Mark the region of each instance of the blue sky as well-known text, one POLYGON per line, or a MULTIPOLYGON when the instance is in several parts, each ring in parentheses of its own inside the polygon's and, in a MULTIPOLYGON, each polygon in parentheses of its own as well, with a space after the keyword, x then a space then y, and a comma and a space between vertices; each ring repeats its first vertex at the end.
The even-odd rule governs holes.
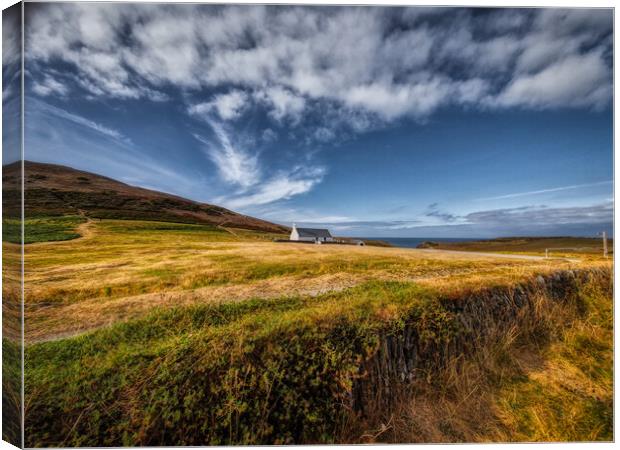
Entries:
POLYGON ((26 159, 63 164, 109 176, 125 182, 231 208, 236 211, 278 222, 328 226, 335 234, 359 236, 486 237, 513 235, 592 235, 612 228, 613 193, 612 100, 612 10, 308 7, 111 4, 28 4, 26 8, 26 159))

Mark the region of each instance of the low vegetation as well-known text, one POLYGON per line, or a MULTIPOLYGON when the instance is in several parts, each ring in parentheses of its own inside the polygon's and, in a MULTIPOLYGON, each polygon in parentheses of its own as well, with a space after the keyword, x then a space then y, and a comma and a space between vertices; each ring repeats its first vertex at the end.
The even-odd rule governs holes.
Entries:
MULTIPOLYGON (((223 225, 266 232, 282 233, 289 230, 283 226, 240 214, 215 205, 197 202, 168 194, 131 186, 103 176, 74 169, 66 166, 24 161, 23 166, 24 203, 27 217, 37 216, 86 215, 93 218, 110 219, 147 220, 209 225, 223 225)), ((21 200, 22 164, 18 162, 3 167, 3 211, 6 216, 17 217, 21 215, 21 200)))
MULTIPOLYGON (((426 241, 419 248, 432 248, 436 249, 489 252, 522 253, 526 254, 545 255, 545 250, 549 250, 549 256, 569 256, 586 257, 590 255, 599 256, 603 254, 603 244, 601 238, 561 237, 506 237, 479 241, 445 242, 426 241)), ((608 251, 611 256, 613 252, 613 240, 608 238, 608 251)))
POLYGON ((475 283, 491 283, 493 279, 513 278, 537 268, 544 271, 570 266, 569 262, 540 262, 433 254, 418 254, 406 249, 331 245, 279 244, 271 241, 280 235, 202 225, 141 221, 95 220, 82 225, 82 233, 88 233, 90 237, 51 244, 31 244, 26 247, 27 295, 27 338, 39 340, 72 334, 145 314, 154 306, 183 305, 213 301, 241 301, 257 295, 264 298, 279 296, 283 293, 313 294, 350 287, 369 280, 408 281, 438 285, 450 280, 452 285, 471 279, 475 283), (68 323, 67 316, 75 319, 68 323))
MULTIPOLYGON (((84 238, 52 243, 32 243, 26 247, 26 446, 79 446, 252 443, 400 442, 582 439, 609 440, 611 431, 611 310, 609 261, 532 261, 441 253, 423 253, 394 248, 273 243, 279 235, 211 225, 119 220, 92 220, 79 225, 84 238), (423 362, 411 383, 392 382, 403 389, 402 403, 391 403, 372 415, 363 413, 351 397, 361 384, 360 367, 377 353, 388 336, 402 336, 414 328, 421 350, 458 349, 466 333, 486 327, 466 325, 468 315, 456 308, 464 299, 505 297, 540 277, 552 280, 555 273, 583 273, 565 286, 567 295, 554 296, 551 290, 527 289, 542 303, 500 333, 490 333, 466 352, 447 353, 441 365, 425 367, 423 362), (559 367, 572 370, 571 382, 550 376, 559 367), (490 418, 485 429, 473 415, 482 410, 490 418), (580 425, 569 431, 565 417, 573 417, 580 425), (592 346, 591 360, 576 355, 592 346), (453 412, 451 416, 442 415, 440 405, 453 412)), ((493 314, 482 309, 475 320, 493 314)), ((555 285, 563 293, 564 281, 555 285)), ((14 245, 3 243, 6 252, 14 245)))
MULTIPOLYGON (((403 333, 406 325, 414 326, 420 349, 450 348, 463 334, 477 336, 477 330, 463 329, 459 315, 439 292, 413 283, 369 282, 348 290, 314 297, 285 297, 273 300, 255 299, 243 302, 156 310, 142 319, 116 325, 79 337, 29 346, 26 353, 28 407, 27 432, 32 446, 187 445, 244 443, 290 443, 364 441, 359 418, 351 408, 349 393, 353 389, 360 365, 381 345, 381 336, 403 333)), ((415 372, 420 379, 416 387, 428 390, 410 397, 412 420, 418 419, 414 406, 418 401, 433 402, 437 391, 447 396, 462 383, 457 378, 474 367, 484 375, 476 387, 490 388, 484 393, 495 410, 495 427, 485 437, 517 440, 611 439, 611 408, 610 343, 603 339, 603 361, 570 359, 570 352, 579 350, 568 336, 576 331, 569 327, 567 335, 549 327, 557 318, 554 300, 545 296, 536 310, 531 309, 507 341, 494 334, 466 355, 472 360, 457 358, 441 365, 430 358, 415 372), (555 332, 561 333, 556 344, 582 378, 599 384, 600 392, 578 391, 561 380, 544 380, 544 386, 511 355, 513 349, 532 351, 539 358, 558 348, 538 351, 536 347, 556 342, 555 332), (503 352, 486 357, 501 361, 495 365, 481 359, 478 366, 466 365, 498 344, 503 352), (582 428, 569 427, 563 412, 576 411, 582 428), (549 429, 544 422, 532 424, 531 419, 540 408, 548 415, 549 429), (454 369, 456 378, 451 381, 444 371, 454 369), (603 369, 598 380, 588 372, 603 369), (505 374, 500 367, 513 367, 505 374)), ((588 301, 610 302, 609 292, 595 292, 609 275, 577 286, 585 286, 564 306, 566 320, 576 327, 590 318, 588 301)), ((389 441, 422 441, 429 429, 409 426, 383 438, 389 441)), ((467 440, 468 436, 450 428, 445 419, 441 439, 450 442, 467 440)), ((458 420, 474 422, 478 419, 468 413, 458 420)), ((361 423, 369 427, 377 412, 361 423)))
POLYGON ((538 296, 535 301, 535 308, 510 327, 502 327, 490 332, 491 338, 464 358, 462 354, 449 360, 429 377, 422 377, 401 391, 399 398, 391 408, 379 409, 353 428, 348 439, 353 442, 517 442, 613 441, 613 304, 610 274, 593 273, 577 283, 575 292, 563 292, 562 302, 558 303, 547 296, 538 296), (359 429, 367 430, 360 435, 359 429))
POLYGON ((22 358, 20 345, 11 339, 3 337, 2 342, 2 439, 17 446, 21 443, 21 381, 22 377, 21 364, 22 358))
MULTIPOLYGON (((40 217, 27 218, 24 222, 24 243, 28 244, 40 242, 72 240, 81 236, 77 229, 78 225, 85 222, 85 218, 78 216, 56 216, 54 217, 44 216, 40 217)), ((3 240, 13 243, 21 243, 21 220, 17 219, 5 219, 3 222, 3 240)))

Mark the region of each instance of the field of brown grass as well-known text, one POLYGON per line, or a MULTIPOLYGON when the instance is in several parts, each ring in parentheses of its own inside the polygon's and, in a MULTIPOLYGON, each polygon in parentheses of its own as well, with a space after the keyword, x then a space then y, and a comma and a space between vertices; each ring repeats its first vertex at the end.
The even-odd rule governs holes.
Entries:
POLYGON ((33 342, 72 335, 123 320, 139 317, 155 307, 177 306, 226 301, 239 301, 250 298, 272 298, 286 294, 311 295, 340 290, 371 280, 411 281, 448 289, 463 289, 466 285, 486 284, 508 279, 518 279, 527 274, 579 266, 563 260, 531 261, 437 252, 421 252, 409 249, 328 245, 286 244, 272 242, 274 235, 232 229, 227 231, 198 225, 114 220, 92 220, 79 226, 82 238, 61 242, 27 244, 25 253, 26 313, 26 341, 33 342))
MULTIPOLYGON (((273 242, 279 235, 206 225, 90 218, 73 226, 82 237, 70 240, 31 243, 25 246, 26 429, 28 446, 79 446, 254 443, 440 442, 610 439, 612 391, 611 261, 593 257, 585 259, 518 259, 501 255, 344 245, 312 245, 273 242), (347 406, 362 363, 371 359, 387 341, 406 334, 412 326, 420 353, 416 377, 396 403, 361 417, 347 406), (474 315, 455 305, 472 301, 480 304, 474 315), (470 352, 454 353, 462 345, 471 347, 470 352), (526 295, 518 307, 514 298, 526 295)), ((38 219, 50 237, 66 231, 67 223, 57 220, 52 224, 38 219)), ((18 246, 4 241, 5 269, 16 259, 18 246)), ((6 339, 4 351, 15 350, 6 339)))
MULTIPOLYGON (((424 244, 426 248, 461 251, 486 252, 492 252, 543 256, 547 253, 549 257, 567 257, 599 260, 603 255, 603 243, 602 238, 570 237, 506 237, 486 240, 455 242, 428 242, 424 244)), ((613 258, 613 239, 607 238, 609 258, 613 258)))

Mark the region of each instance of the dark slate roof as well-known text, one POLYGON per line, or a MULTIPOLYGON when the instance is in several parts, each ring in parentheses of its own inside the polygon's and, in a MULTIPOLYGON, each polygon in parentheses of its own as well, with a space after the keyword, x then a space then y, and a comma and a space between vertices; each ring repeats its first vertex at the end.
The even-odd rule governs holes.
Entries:
POLYGON ((297 228, 297 231, 300 237, 323 238, 332 237, 330 233, 327 229, 302 228, 297 228))

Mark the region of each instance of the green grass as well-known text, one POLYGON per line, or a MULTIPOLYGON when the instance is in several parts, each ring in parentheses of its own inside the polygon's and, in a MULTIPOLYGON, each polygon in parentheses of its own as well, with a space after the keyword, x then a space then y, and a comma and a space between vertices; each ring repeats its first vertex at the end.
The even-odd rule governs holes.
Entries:
POLYGON ((3 219, 2 227, 3 241, 6 242, 17 243, 17 244, 21 243, 21 219, 7 219, 3 219))
MULTIPOLYGON (((70 446, 272 444, 315 442, 343 442, 342 428, 348 419, 349 394, 361 363, 375 351, 382 335, 401 335, 406 325, 415 327, 419 349, 450 348, 463 334, 478 332, 465 327, 451 301, 432 289, 412 283, 372 281, 344 291, 313 297, 294 296, 157 310, 144 317, 69 339, 31 345, 26 349, 27 446, 70 446)), ((543 439, 531 408, 542 408, 549 416, 545 425, 548 435, 560 439, 608 438, 611 430, 611 377, 611 338, 603 333, 595 339, 583 324, 598 327, 609 318, 599 305, 610 298, 592 282, 577 295, 578 315, 571 316, 574 322, 551 348, 531 341, 533 351, 542 351, 546 358, 567 358, 590 380, 603 379, 605 397, 597 398, 570 385, 565 394, 560 379, 550 388, 524 374, 502 378, 497 388, 497 404, 513 419, 511 439, 520 440, 543 439), (579 414, 566 414, 578 404, 579 414)))
POLYGON ((179 223, 159 221, 123 221, 121 222, 106 222, 104 226, 106 230, 111 232, 136 233, 168 231, 177 232, 188 232, 192 233, 199 232, 209 232, 224 233, 226 232, 212 225, 179 223))
POLYGON ((3 337, 2 345, 2 438, 7 441, 18 447, 20 446, 21 436, 21 349, 19 344, 3 337))
MULTIPOLYGON (((602 254, 603 246, 601 238, 563 237, 509 237, 476 241, 450 242, 432 242, 432 239, 428 244, 428 248, 452 250, 491 252, 520 253, 544 254, 546 249, 550 249, 551 255, 556 256, 566 254, 602 254)), ((610 254, 613 250, 613 239, 608 239, 608 246, 610 254)))
POLYGON ((29 346, 26 357, 28 405, 27 435, 32 446, 69 445, 206 444, 268 442, 333 441, 337 422, 344 412, 340 406, 359 363, 376 345, 379 330, 389 326, 375 315, 384 305, 396 305, 402 313, 421 314, 433 304, 428 293, 413 284, 389 283, 370 283, 347 292, 312 298, 287 297, 274 300, 253 300, 240 303, 159 311, 142 320, 126 323, 76 338, 29 346))
MULTIPOLYGON (((28 244, 40 242, 72 240, 81 236, 75 231, 76 227, 86 220, 79 216, 50 216, 48 217, 26 218, 24 224, 24 243, 28 244)), ((3 240, 13 243, 21 243, 21 221, 18 219, 3 219, 3 240)))
MULTIPOLYGON (((565 262, 534 262, 430 256, 400 249, 361 248, 350 246, 300 246, 272 243, 270 234, 190 224, 140 221, 96 220, 89 224, 88 238, 48 245, 31 245, 27 251, 28 314, 27 340, 58 339, 26 346, 27 446, 82 446, 249 443, 359 442, 359 435, 348 435, 343 431, 350 418, 350 392, 362 362, 375 352, 384 335, 402 335, 405 325, 413 327, 423 350, 452 348, 466 334, 479 332, 469 319, 460 320, 457 304, 482 289, 504 291, 519 282, 562 269, 610 268, 599 261, 575 266, 565 262), (307 296, 290 294, 291 285, 307 296), (85 333, 71 338, 63 338, 69 333, 85 333), (137 300, 132 296, 145 293, 150 294, 137 300), (314 295, 334 287, 330 294, 314 295), (339 290, 372 279, 351 289, 339 290), (247 300, 249 294, 263 297, 247 300)), ((562 337, 568 344, 555 348, 537 341, 524 342, 549 362, 557 355, 598 386, 596 398, 578 386, 571 386, 576 395, 559 394, 529 374, 507 370, 500 383, 488 387, 498 401, 486 409, 506 405, 505 417, 512 417, 511 433, 497 440, 528 440, 539 436, 533 425, 537 411, 527 405, 542 404, 552 412, 578 404, 581 412, 573 416, 564 411, 548 420, 559 422, 575 416, 580 424, 574 436, 607 437, 610 360, 602 358, 611 347, 609 335, 592 336, 586 327, 608 319, 611 310, 601 309, 600 298, 610 294, 583 290, 580 311, 567 326, 576 333, 562 337), (518 404, 509 398, 514 391, 521 392, 518 404), (578 357, 586 352, 593 360, 578 357)), ((465 434, 445 425, 445 410, 440 411, 442 427, 452 441, 465 434)), ((471 388, 460 400, 465 415, 470 412, 471 388)), ((424 356, 429 365, 444 360, 431 353, 424 356)), ((55 218, 41 218, 37 225, 41 230, 55 218)), ((573 436, 558 428, 554 436, 573 436)), ((483 306, 481 316, 496 314, 483 306)), ((437 403, 436 396, 427 396, 428 403, 437 403)), ((541 327, 557 318, 548 316, 541 327)), ((410 436, 392 442, 416 440, 410 436)))
POLYGON ((516 428, 515 439, 535 441, 613 441, 613 321, 612 298, 598 285, 590 283, 584 286, 580 294, 582 314, 560 332, 559 338, 543 350, 541 355, 543 363, 533 370, 523 371, 501 385, 498 400, 501 409, 516 428))

